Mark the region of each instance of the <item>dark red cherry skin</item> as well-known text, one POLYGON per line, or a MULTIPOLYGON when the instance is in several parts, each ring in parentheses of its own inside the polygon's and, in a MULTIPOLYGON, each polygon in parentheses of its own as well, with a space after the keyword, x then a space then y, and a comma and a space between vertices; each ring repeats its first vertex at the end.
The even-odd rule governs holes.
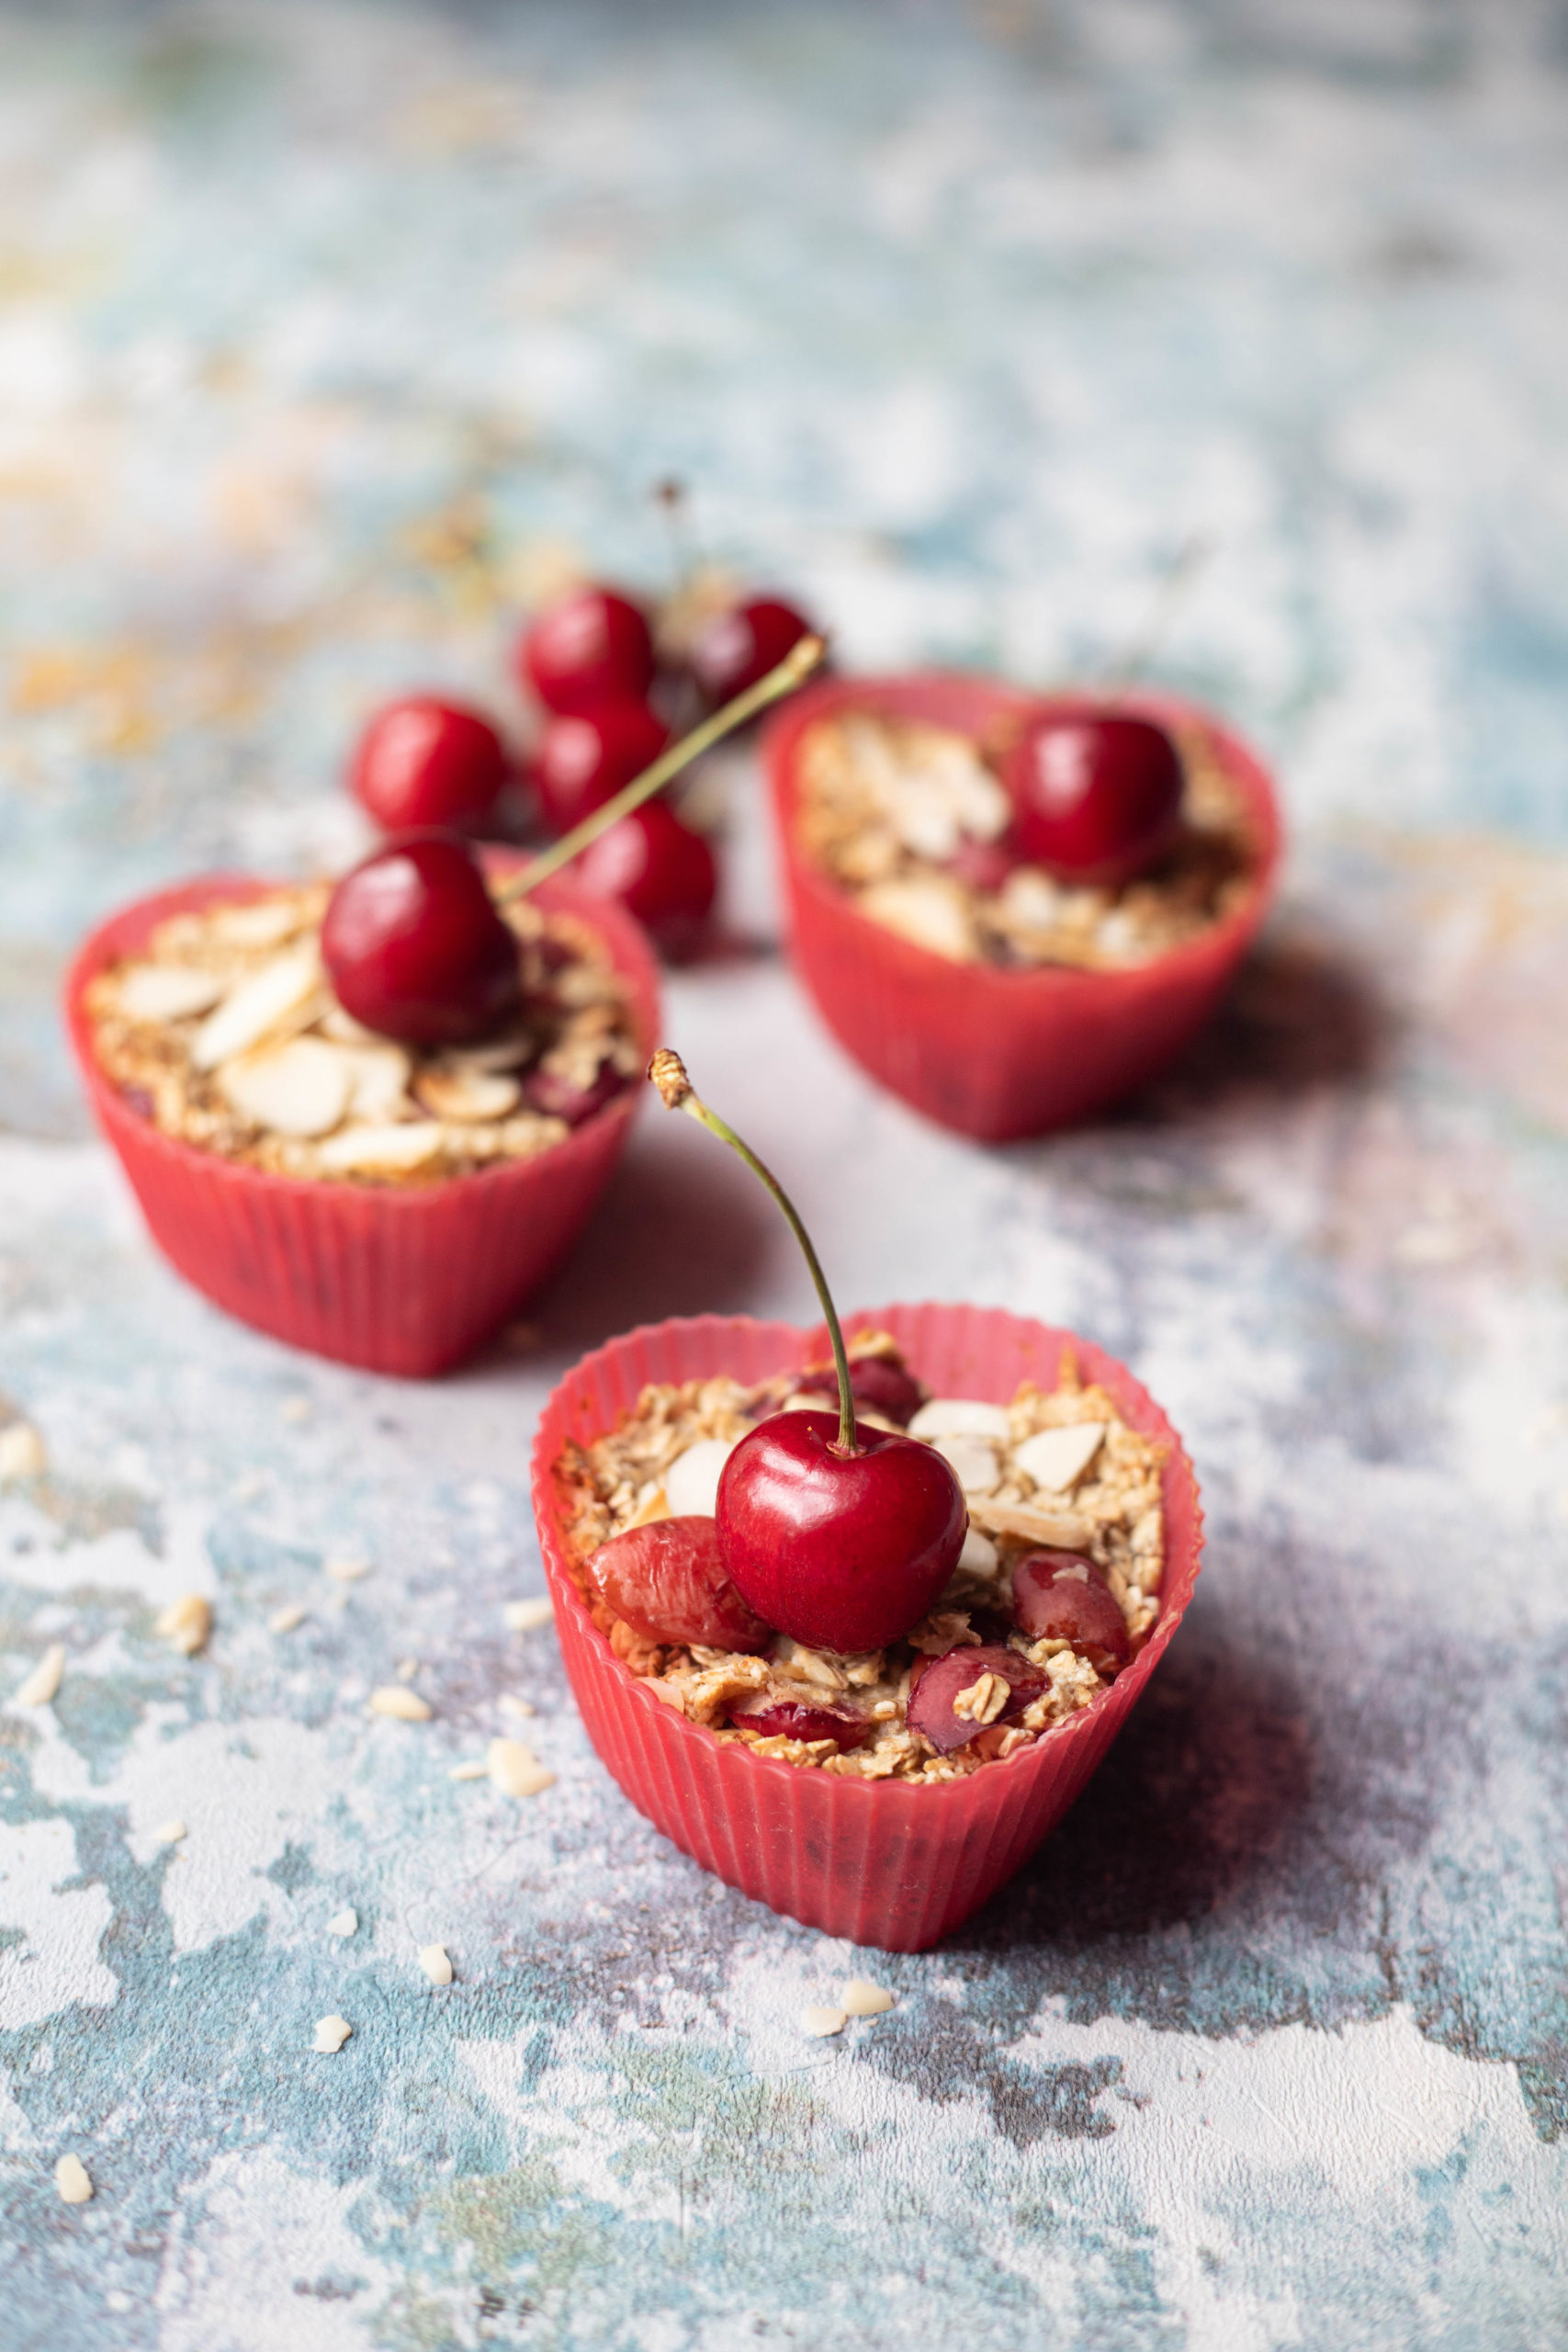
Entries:
POLYGON ((602 806, 653 763, 670 741, 670 729, 645 703, 607 703, 591 713, 554 715, 545 727, 533 764, 532 777, 545 821, 555 833, 564 833, 602 806))
POLYGON ((645 1639, 659 1643, 699 1645, 741 1653, 760 1653, 769 1645, 773 1633, 737 1592, 725 1568, 714 1520, 706 1516, 673 1517, 626 1531, 601 1547, 589 1561, 589 1573, 612 1610, 645 1639))
POLYGON ((1010 1697, 994 1722, 1002 1727, 1015 1721, 1048 1684, 1048 1675, 1005 1645, 964 1645, 931 1661, 912 1686, 906 1721, 944 1755, 968 1745, 984 1726, 953 1713, 953 1701, 987 1672, 999 1676, 1010 1684, 1010 1697))
POLYGON ((691 669, 705 697, 714 705, 725 703, 764 677, 809 630, 811 625, 795 607, 780 600, 760 597, 715 615, 700 630, 690 653, 691 669))
POLYGON ((1183 786, 1180 761, 1169 735, 1153 721, 1087 705, 1052 707, 1029 722, 1006 760, 1003 776, 1018 810, 1017 831, 1022 854, 1065 882, 1110 887, 1127 881, 1168 848, 1179 825, 1183 786))
POLYGON ((390 702, 373 714, 358 741, 350 777, 355 797, 384 831, 392 834, 416 828, 477 829, 491 816, 509 776, 507 755, 498 731, 480 713, 434 695, 412 695, 390 702))
POLYGON ((614 824, 583 852, 572 869, 582 887, 596 896, 617 899, 648 930, 667 956, 677 961, 697 953, 705 939, 718 879, 713 853, 704 836, 683 823, 663 801, 654 798, 614 824))
POLYGON ((1130 1657, 1131 1645, 1123 1615, 1098 1565, 1086 1556, 1066 1551, 1048 1550, 1028 1554, 1016 1564, 1013 1573, 1014 1616, 1019 1628, 1032 1640, 1049 1638, 1066 1641, 1100 1672, 1113 1676, 1130 1657))
MULTIPOLYGON (((852 1392, 858 1404, 905 1428, 923 1401, 922 1389, 902 1364, 880 1356, 851 1357, 850 1368, 852 1392)), ((837 1400, 837 1379, 833 1365, 810 1367, 800 1374, 796 1387, 804 1394, 820 1394, 837 1400)))
POLYGON ((329 900, 321 929, 321 955, 339 1001, 354 1018, 385 1035, 416 1046, 457 1043, 480 1035, 516 1006, 522 989, 518 944, 489 896, 479 865, 467 843, 452 835, 429 832, 395 839, 341 879, 329 900))
POLYGON ((519 651, 523 677, 547 710, 576 715, 592 712, 610 703, 644 701, 654 676, 655 656, 649 623, 643 612, 628 599, 604 587, 590 585, 576 589, 537 618, 525 632, 519 651))
POLYGON ((838 1415, 812 1410, 775 1414, 742 1439, 726 1461, 717 1490, 716 1526, 727 1569, 737 1589, 770 1623, 801 1643, 846 1653, 879 1649, 900 1636, 928 1611, 949 1579, 964 1541, 967 1517, 958 1480, 942 1455, 913 1439, 864 1426, 857 1430, 862 1452, 848 1457, 835 1452, 838 1415))
POLYGON ((864 1717, 791 1701, 775 1701, 758 1704, 731 1706, 730 1724, 768 1736, 781 1736, 806 1742, 832 1739, 841 1752, 857 1748, 869 1737, 872 1726, 864 1717))
POLYGON ((558 1074, 540 1069, 530 1073, 524 1081, 524 1097, 530 1107, 545 1114, 558 1117, 573 1127, 582 1124, 625 1090, 628 1081, 605 1062, 588 1089, 577 1086, 558 1074))

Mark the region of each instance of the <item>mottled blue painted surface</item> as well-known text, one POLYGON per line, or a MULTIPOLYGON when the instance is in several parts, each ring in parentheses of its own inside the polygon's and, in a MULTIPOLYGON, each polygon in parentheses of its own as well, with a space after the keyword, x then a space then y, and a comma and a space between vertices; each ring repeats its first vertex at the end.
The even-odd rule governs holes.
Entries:
POLYGON ((0 1497, 0 1689, 59 1638, 70 1662, 52 1710, 0 1704, 1 2341, 188 2352, 795 2346, 1543 2348, 1568 2336, 1568 1942, 1562 1912, 1568 1534, 1568 469, 1560 287, 1568 96, 1559 21, 1525 6, 999 6, 0 12, 0 1387, 48 1439, 48 1479, 0 1497), (1298 840, 1285 910, 1227 1013, 1179 1072, 1113 1122, 1063 1141, 981 1153, 881 1100, 825 1039, 781 966, 754 778, 732 760, 732 950, 671 987, 671 1036, 797 1193, 844 1296, 969 1295, 1075 1324, 1131 1361, 1190 1441, 1213 1529, 1201 1597, 1139 1718, 1068 1824, 1013 1888, 936 1954, 854 1955, 738 1899, 670 1850, 619 1798, 584 1742, 549 1633, 507 1634, 502 1603, 541 1588, 524 1468, 539 1401, 581 1349, 636 1319, 711 1306, 807 1314, 801 1272, 742 1176, 681 1124, 646 1119, 604 1211, 514 1348, 438 1386, 398 1386, 310 1363, 225 1322, 163 1270, 83 1119, 51 1012, 62 958, 91 916, 151 882, 221 861, 297 870, 355 843, 334 777, 355 717, 389 683, 439 678, 501 696, 515 604, 558 540, 645 581, 666 561, 647 486, 685 471, 709 553, 809 593, 855 665, 953 658, 1044 674, 1100 664, 1146 627, 1163 570, 1194 532, 1211 550, 1159 647, 1159 673, 1224 705, 1280 763, 1298 840), (519 1728, 560 1777, 526 1807, 447 1770, 519 1728), (897 1989, 897 2008, 818 2044, 795 2021, 856 1967, 897 1989), (162 1602, 196 1587, 214 1598, 212 1647, 186 1665, 152 1634, 162 1602), (422 1727, 367 1719, 365 1695, 410 1657, 435 1715, 422 1727), (62 2206, 51 2173, 67 2148, 88 2163, 95 2201, 62 2206), (313 2020, 338 2009, 355 2029, 339 2057, 310 2052, 313 2020), (457 1976, 434 1991, 414 1953, 439 1939, 457 1976), (344 1589, 321 1564, 355 1550, 376 1569, 344 1589))

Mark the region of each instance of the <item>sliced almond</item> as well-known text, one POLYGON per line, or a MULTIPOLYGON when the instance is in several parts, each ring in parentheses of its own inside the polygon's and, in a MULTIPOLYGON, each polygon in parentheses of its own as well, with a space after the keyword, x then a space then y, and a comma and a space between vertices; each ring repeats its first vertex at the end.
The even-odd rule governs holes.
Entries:
POLYGON ((489 1777, 489 1765, 484 1759, 469 1758, 449 1769, 448 1778, 455 1781, 468 1781, 482 1780, 489 1777))
POLYGON ((489 1776, 493 1785, 504 1793, 518 1798, 527 1798, 542 1792, 554 1784, 557 1775, 540 1763, 526 1744, 498 1737, 488 1744, 487 1758, 489 1776))
POLYGON ((463 1071, 432 1066, 421 1071, 413 1081, 413 1092, 421 1106, 441 1119, 462 1121, 489 1121, 502 1117, 516 1108, 522 1098, 521 1083, 513 1076, 472 1070, 463 1071))
POLYGON ((268 1628, 273 1634, 280 1635, 294 1632, 305 1621, 308 1611, 301 1603, 287 1603, 274 1611, 268 1618, 268 1628))
POLYGON ((209 913, 207 927, 212 935, 232 946, 259 948, 280 944, 299 931, 308 918, 308 910, 291 895, 276 895, 252 901, 217 909, 209 913))
POLYGON ((529 1059, 537 1043, 532 1033, 526 1031, 470 1046, 448 1048, 442 1055, 437 1068, 457 1073, 491 1073, 514 1069, 529 1059))
POLYGON ((674 1516, 713 1516, 716 1510, 716 1498, 720 1476, 733 1448, 733 1442, 722 1439, 702 1439, 680 1454, 664 1474, 662 1485, 670 1513, 674 1516))
POLYGON ((420 1122, 402 1125, 351 1125, 319 1144, 317 1155, 319 1164, 326 1172, 400 1173, 412 1171, 436 1159, 446 1147, 446 1131, 438 1122, 420 1122))
POLYGON ((336 1043, 349 1046, 383 1047, 387 1042, 379 1034, 357 1021, 334 998, 323 1014, 320 1025, 323 1035, 336 1043))
POLYGON ((427 1702, 404 1684, 396 1684, 376 1688, 369 1695, 368 1704, 371 1711, 383 1716, 412 1723, 424 1723, 432 1718, 433 1711, 427 1702))
POLYGON ((901 876, 874 884, 859 895, 858 907, 867 917, 931 953, 960 963, 977 959, 979 942, 966 893, 956 884, 936 874, 901 876))
POLYGON ((313 2051, 325 2054, 336 2054, 353 2034, 353 2026, 340 2015, 333 2014, 319 2019, 316 2024, 311 2046, 313 2051))
POLYGON ((66 1662, 66 1652, 63 1645, 55 1642, 46 1648, 34 1667, 14 1694, 14 1703, 28 1706, 40 1706, 51 1703, 60 1689, 66 1662))
POLYGON ((512 1601, 503 1605, 503 1618, 509 1631, 526 1632, 540 1628, 551 1623, 554 1615, 553 1602, 547 1595, 512 1601))
POLYGON ((840 2006, 849 2017, 863 2018, 886 2013, 896 2006, 896 1996, 889 1991, 867 1980, 847 1980, 840 1988, 840 2006))
POLYGON ((1013 1464, 1029 1476, 1036 1487, 1058 1492, 1072 1488, 1099 1451, 1107 1430, 1103 1422, 1085 1422, 1043 1430, 1021 1442, 1013 1452, 1013 1464))
POLYGON ((168 1605, 155 1620, 155 1631, 186 1657, 195 1656, 207 1645, 212 1630, 213 1615, 210 1604, 203 1596, 189 1593, 168 1605))
POLYGON ((995 1573, 998 1564, 998 1553, 995 1544, 972 1525, 966 1531, 957 1566, 961 1570, 976 1577, 988 1577, 995 1573))
POLYGON ((933 1449, 943 1456, 953 1469, 965 1495, 987 1495, 999 1484, 1000 1474, 998 1453, 994 1445, 982 1438, 960 1435, 940 1437, 933 1442, 933 1449))
POLYGON ((314 942, 276 957, 235 988, 212 1012, 197 1033, 191 1048, 192 1064, 199 1070, 214 1069, 258 1044, 313 993, 321 979, 319 950, 314 942))
POLYGON ((334 1915, 327 1923, 327 1932, 337 1939, 351 1939, 358 1930, 358 1915, 353 1908, 345 1908, 334 1915))
POLYGON ((352 1075, 341 1050, 318 1038, 301 1037, 225 1062, 218 1073, 218 1083, 226 1099, 242 1116, 276 1134, 304 1137, 325 1136, 342 1120, 349 1101, 352 1075))
POLYGON ((814 2038, 829 2038, 841 2033, 848 2020, 845 2009, 811 2004, 800 2011, 799 2022, 802 2034, 814 2038))
POLYGON ((61 2200, 70 2205, 83 2204, 90 2200, 94 2194, 93 2183, 81 2159, 73 2153, 66 2153, 57 2160, 54 2174, 57 2193, 61 2200))
POLYGON ((355 1118, 375 1123, 393 1118, 406 1101, 412 1066, 411 1057, 398 1045, 381 1044, 339 1047, 349 1079, 348 1113, 355 1118))
POLYGON ((33 1425, 24 1420, 15 1420, 0 1430, 0 1483, 42 1476, 48 1465, 47 1451, 41 1435, 33 1425))
POLYGON ((417 1957, 419 1964, 423 1972, 433 1984, 438 1986, 450 1985, 454 1978, 453 1967, 446 1947, 440 1944, 432 1944, 420 1948, 417 1957))
POLYGON ((970 1436, 985 1438, 1005 1445, 1010 1438, 1010 1425, 1006 1408, 979 1400, 937 1397, 921 1406, 908 1423, 908 1434, 928 1440, 940 1437, 970 1436))
POLYGON ((1029 1543, 1053 1548, 1080 1551, 1087 1549, 1094 1532, 1089 1521, 1079 1514, 1066 1510, 1052 1510, 1023 1504, 1001 1504, 976 1496, 970 1503, 970 1517, 989 1533, 1015 1535, 1029 1543))
POLYGON ((222 997, 228 984, 221 975, 189 966, 144 964, 132 966, 120 975, 117 983, 118 1011, 125 1017, 137 1022, 162 1023, 193 1016, 209 1011, 222 997))
POLYGON ((189 1833, 183 1820, 175 1818, 162 1824, 153 1833, 154 1842, 161 1845, 175 1845, 184 1841, 189 1833))

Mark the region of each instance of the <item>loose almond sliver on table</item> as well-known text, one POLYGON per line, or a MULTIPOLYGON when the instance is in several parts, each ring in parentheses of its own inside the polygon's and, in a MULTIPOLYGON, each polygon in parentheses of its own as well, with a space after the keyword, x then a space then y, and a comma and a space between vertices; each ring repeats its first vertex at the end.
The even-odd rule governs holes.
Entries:
POLYGON ((813 2038, 827 2038, 841 2033, 847 2021, 847 2013, 844 2009, 812 2004, 800 2011, 800 2028, 803 2033, 813 2038))
POLYGON ((155 1620, 155 1632, 185 1656, 193 1657, 205 1647, 210 1636, 213 1620, 211 1606, 202 1595, 188 1594, 170 1603, 155 1620))
POLYGON ((489 1776, 492 1783, 504 1793, 521 1799, 536 1795, 554 1785, 557 1775, 540 1763, 524 1743, 498 1737, 491 1741, 487 1751, 489 1776))
POLYGON ((410 1723, 423 1723, 432 1719, 433 1710, 422 1697, 402 1683, 378 1687, 372 1690, 368 1702, 371 1711, 380 1715, 410 1723))
POLYGON ((58 2159, 54 2170, 57 2193, 62 2201, 73 2206, 91 2201, 94 2194, 93 2183, 81 2159, 73 2153, 66 2153, 58 2159))
POLYGON ((340 2015, 333 2014, 317 2020, 312 2041, 312 2051, 324 2054, 336 2054, 354 2032, 352 2025, 340 2015))
POLYGON ((66 1662, 66 1652, 63 1645, 57 1643, 49 1645, 15 1693, 13 1702, 26 1706, 50 1705, 59 1691, 66 1662))

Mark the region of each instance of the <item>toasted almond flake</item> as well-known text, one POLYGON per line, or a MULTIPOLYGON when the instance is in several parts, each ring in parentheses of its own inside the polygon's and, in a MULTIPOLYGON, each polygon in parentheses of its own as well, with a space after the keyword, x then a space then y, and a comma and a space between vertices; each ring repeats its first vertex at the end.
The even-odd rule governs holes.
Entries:
POLYGON ((412 1089, 419 1104, 436 1117, 444 1120, 485 1122, 502 1118, 516 1108, 522 1098, 522 1088, 515 1076, 431 1067, 419 1073, 412 1089))
POLYGON ((395 1675, 398 1681, 406 1683, 412 1680, 419 1669, 419 1659, 410 1657, 400 1661, 395 1668, 395 1675))
POLYGON ((288 1603, 272 1611, 267 1621, 269 1629, 274 1634, 286 1634, 297 1629, 306 1619, 308 1612, 303 1605, 297 1603, 288 1603))
POLYGON ((410 1056, 400 1047, 388 1044, 337 1048, 348 1080, 348 1114, 360 1121, 378 1122, 392 1118, 405 1102, 412 1068, 410 1056))
POLYGON ((1065 1510, 1054 1510, 1021 1504, 1002 1504, 977 1496, 970 1500, 970 1516, 990 1533, 1016 1535, 1030 1543, 1069 1550, 1083 1551, 1092 1539, 1093 1530, 1090 1521, 1080 1514, 1065 1510))
POLYGON ((547 1595, 508 1602, 503 1608, 503 1617, 508 1629, 516 1632, 526 1632, 538 1629, 553 1622, 553 1603, 547 1595))
POLYGON ((677 1517, 715 1515, 719 1478, 735 1442, 720 1438, 701 1439, 680 1454, 663 1474, 662 1486, 670 1514, 677 1517))
POLYGON ((490 1074, 512 1070, 526 1060, 536 1049, 536 1038, 526 1031, 510 1036, 488 1041, 480 1045, 451 1048, 444 1052, 437 1066, 444 1070, 460 1074, 490 1074))
POLYGON ((231 945, 243 948, 261 948, 277 944, 300 930, 310 915, 296 898, 281 894, 215 909, 207 918, 213 935, 231 945))
POLYGON ((421 1167, 438 1156, 446 1146, 446 1131, 438 1122, 423 1121, 399 1125, 352 1125, 325 1138, 317 1148, 317 1160, 324 1171, 334 1173, 365 1172, 405 1172, 421 1167))
POLYGON ((370 1693, 368 1704, 371 1711, 381 1715, 411 1723, 422 1723, 432 1719, 433 1711, 427 1702, 406 1685, 395 1683, 389 1686, 379 1686, 370 1693))
POLYGON ((484 1759, 469 1758, 449 1769, 448 1778, 455 1781, 472 1781, 488 1778, 490 1770, 488 1762, 484 1759))
POLYGON ((118 1011, 128 1020, 151 1023, 170 1022, 209 1012, 223 995, 227 985, 221 975, 189 966, 145 964, 130 966, 119 975, 115 986, 118 1011))
POLYGON ((488 1744, 487 1766, 491 1781, 505 1794, 525 1799, 542 1792, 555 1783, 556 1774, 542 1765, 524 1743, 498 1737, 488 1744))
POLYGON ((323 2054, 333 2054, 339 2052, 355 2030, 350 2023, 340 2015, 333 2014, 321 2018, 316 2022, 311 2050, 323 2054))
POLYGON ((176 1817, 162 1825, 153 1832, 154 1842, 161 1845, 175 1845, 183 1841, 188 1834, 186 1825, 176 1817))
POLYGON ((193 1657, 204 1649, 210 1637, 214 1619, 210 1604, 202 1595, 186 1594, 165 1607, 155 1620, 155 1632, 185 1656, 193 1657))
POLYGON ((437 1943, 419 1948, 418 1962, 422 1970, 434 1986, 447 1986, 453 1982, 454 1973, 450 1959, 444 1945, 437 1943))
POLYGON ((1000 1474, 998 1454, 994 1446, 984 1439, 969 1436, 943 1436, 933 1441, 933 1449, 943 1456, 953 1469, 965 1494, 989 1494, 999 1482, 1000 1474))
POLYGON ((34 1426, 24 1420, 14 1420, 0 1431, 0 1483, 41 1476, 47 1467, 47 1451, 41 1435, 34 1426))
POLYGON ((802 2034, 815 2038, 827 2038, 841 2033, 847 2022, 847 2013, 843 2008, 814 2005, 804 2007, 800 2012, 799 2022, 802 2034))
POLYGON ((324 1573, 336 1582, 347 1584, 355 1582, 371 1574, 373 1563, 361 1555, 330 1555, 323 1564, 324 1573))
POLYGON ((980 1400, 955 1398, 933 1398, 919 1408, 908 1424, 908 1434, 929 1441, 940 1437, 979 1437, 1006 1446, 1010 1437, 1010 1422, 1006 1408, 980 1400))
POLYGON ((1089 1421, 1043 1430, 1022 1442, 1013 1452, 1013 1464, 1026 1474, 1037 1487, 1057 1492, 1068 1490, 1077 1482, 1101 1446, 1106 1431, 1105 1423, 1089 1421))
POLYGON ((908 875, 875 883, 859 894, 858 904, 862 913, 917 945, 951 960, 964 962, 976 959, 981 948, 965 891, 942 876, 908 875))
POLYGON ((994 1574, 998 1566, 998 1547, 985 1535, 971 1525, 966 1531, 957 1566, 971 1575, 978 1577, 988 1577, 994 1574))
POLYGON ((79 2205, 89 2201, 94 2196, 94 2186, 82 2160, 74 2153, 65 2153, 57 2161, 53 2171, 57 2193, 62 2201, 69 2205, 79 2205))
POLYGON ((325 1136, 341 1122, 349 1102, 352 1075, 340 1050, 320 1039, 303 1036, 224 1061, 216 1077, 219 1087, 232 1108, 255 1125, 278 1135, 307 1138, 325 1136))
POLYGON ((842 1984, 840 1996, 841 2007, 850 2018, 869 2017, 885 2013, 896 2007, 896 1996, 889 1991, 867 1980, 851 1979, 842 1984))
POLYGON ((536 1709, 528 1700, 519 1694, 508 1691, 502 1694, 498 1702, 501 1711, 508 1714, 521 1718, 531 1718, 536 1714, 536 1709))
POLYGON ((312 1412, 312 1400, 308 1395, 297 1394, 284 1398, 278 1408, 279 1419, 288 1424, 298 1426, 309 1422, 312 1412))
POLYGON ((650 1483, 642 1500, 626 1524, 625 1532, 637 1527, 656 1522, 672 1516, 671 1510, 663 1488, 655 1483, 650 1483))
POLYGON ((60 1690, 66 1661, 66 1652, 63 1644, 55 1643, 48 1645, 31 1670, 15 1693, 14 1703, 31 1706, 51 1704, 60 1690))
POLYGON ((359 1923, 356 1911, 351 1907, 346 1907, 334 1915, 327 1923, 327 1932, 337 1939, 351 1939, 357 1931, 359 1923))
POLYGON ((191 1045, 191 1061, 197 1070, 213 1070, 256 1045, 307 1000, 320 983, 321 968, 318 948, 314 943, 275 958, 235 988, 207 1019, 191 1045))

